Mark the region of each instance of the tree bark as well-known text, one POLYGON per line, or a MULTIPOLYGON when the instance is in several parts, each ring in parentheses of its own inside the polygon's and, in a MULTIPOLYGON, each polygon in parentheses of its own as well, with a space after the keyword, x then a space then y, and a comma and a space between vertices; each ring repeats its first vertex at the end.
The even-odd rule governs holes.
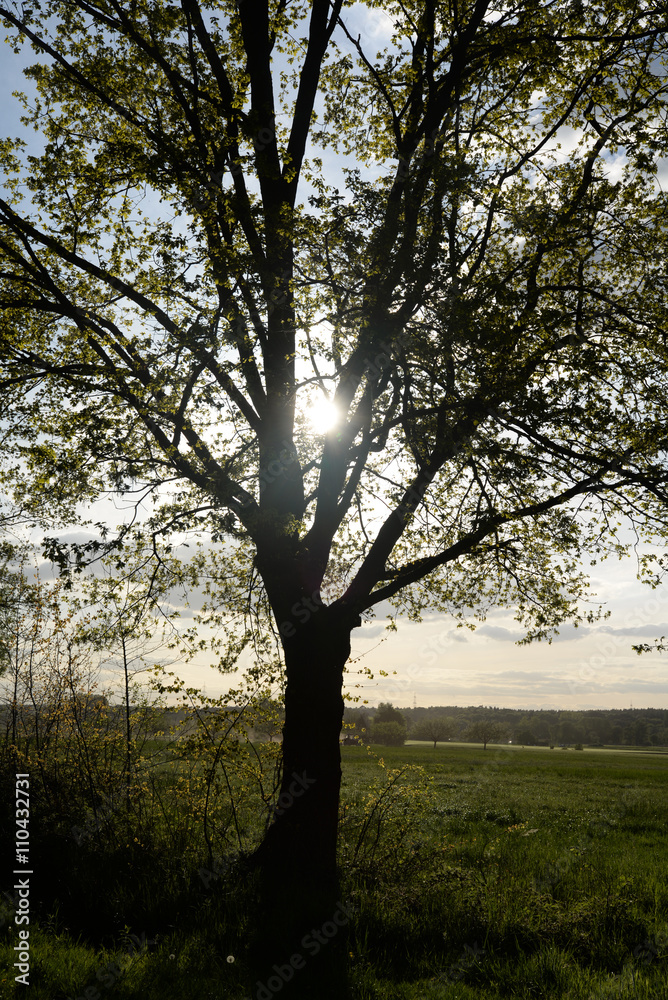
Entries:
POLYGON ((259 875, 259 917, 256 936, 251 948, 252 987, 255 1000, 267 1000, 280 992, 281 999, 343 997, 348 993, 345 978, 346 932, 350 912, 339 894, 336 854, 341 772, 340 737, 343 715, 342 672, 350 653, 350 623, 330 617, 326 608, 316 608, 306 621, 284 630, 286 678, 282 779, 274 818, 261 845, 251 859, 259 875))

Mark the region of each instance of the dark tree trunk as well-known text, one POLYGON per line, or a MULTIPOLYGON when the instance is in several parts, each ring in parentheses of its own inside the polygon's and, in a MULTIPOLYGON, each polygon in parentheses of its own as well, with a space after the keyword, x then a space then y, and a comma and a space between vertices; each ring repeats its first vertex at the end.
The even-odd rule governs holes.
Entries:
POLYGON ((350 654, 350 623, 334 622, 324 607, 312 612, 308 620, 284 631, 284 647, 287 677, 283 737, 282 781, 274 819, 252 860, 259 873, 260 913, 256 937, 251 949, 253 997, 263 1000, 280 993, 280 998, 344 998, 347 992, 345 980, 346 932, 350 910, 339 894, 336 863, 337 832, 341 775, 340 736, 343 714, 342 681, 344 666, 350 654))

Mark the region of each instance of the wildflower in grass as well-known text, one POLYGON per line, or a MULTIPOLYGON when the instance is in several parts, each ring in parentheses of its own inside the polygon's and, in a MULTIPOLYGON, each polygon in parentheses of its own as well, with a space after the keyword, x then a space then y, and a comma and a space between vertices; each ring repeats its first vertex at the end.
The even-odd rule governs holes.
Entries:
POLYGON ((231 964, 234 963, 235 959, 233 955, 228 955, 227 958, 227 963, 231 964))

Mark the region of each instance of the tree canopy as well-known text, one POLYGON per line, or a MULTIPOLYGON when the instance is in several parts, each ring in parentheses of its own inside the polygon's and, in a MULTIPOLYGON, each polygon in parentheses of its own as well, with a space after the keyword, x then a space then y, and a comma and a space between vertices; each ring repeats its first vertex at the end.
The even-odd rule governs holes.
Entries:
MULTIPOLYGON (((666 6, 659 2, 436 0, 351 4, 338 0, 46 1, 0 6, 13 46, 31 45, 40 58, 27 72, 36 96, 26 98, 26 117, 42 136, 43 150, 32 154, 10 139, 0 145, 5 182, 0 205, 0 387, 8 489, 33 511, 66 519, 106 491, 155 500, 144 525, 148 541, 189 529, 247 553, 248 576, 259 577, 285 661, 284 778, 312 766, 317 782, 268 832, 268 843, 303 855, 318 827, 318 856, 333 859, 340 770, 341 679, 353 627, 383 601, 417 615, 425 605, 466 617, 499 602, 515 608, 530 637, 547 636, 564 618, 579 619, 586 583, 579 557, 617 549, 617 521, 660 536, 666 529, 666 200, 655 174, 666 149, 666 6), (334 420, 325 432, 313 426, 314 405, 326 400, 334 420)), ((78 550, 84 561, 100 541, 78 550)))
POLYGON ((406 720, 399 710, 390 703, 385 703, 381 702, 375 712, 373 719, 374 725, 387 722, 394 722, 406 728, 406 720))
POLYGON ((456 610, 501 599, 516 605, 535 634, 543 634, 574 608, 583 585, 575 557, 623 510, 642 520, 663 517, 663 296, 664 196, 654 187, 655 160, 665 145, 662 21, 654 4, 382 4, 393 32, 378 57, 348 25, 342 4, 184 4, 58 4, 3 9, 16 45, 30 41, 43 58, 28 71, 38 94, 26 114, 44 136, 44 153, 21 160, 20 144, 5 142, 2 161, 9 178, 1 204, 3 408, 30 472, 24 486, 41 510, 94 498, 104 489, 171 488, 158 523, 240 535, 257 545, 257 563, 281 624, 300 619, 294 602, 330 584, 335 604, 354 617, 429 576, 416 599, 456 610), (308 427, 309 399, 331 398, 339 419, 325 436, 308 427), (293 584, 275 592, 278 564, 293 567, 293 584), (558 150, 567 127, 570 155, 558 150))
POLYGON ((486 749, 488 743, 499 742, 503 740, 507 740, 508 735, 508 731, 507 727, 491 718, 483 718, 472 723, 466 733, 466 738, 471 741, 483 743, 483 749, 486 749))
POLYGON ((437 742, 447 740, 456 732, 456 721, 452 716, 434 716, 424 719, 413 728, 410 734, 411 738, 417 740, 427 740, 432 742, 435 749, 437 742))

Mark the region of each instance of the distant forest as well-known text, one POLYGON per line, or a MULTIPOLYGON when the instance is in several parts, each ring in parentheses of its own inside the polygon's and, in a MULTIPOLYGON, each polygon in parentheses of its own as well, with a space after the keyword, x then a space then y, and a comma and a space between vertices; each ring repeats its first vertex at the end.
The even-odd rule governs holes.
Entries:
MULTIPOLYGON (((591 745, 668 746, 668 709, 637 708, 600 710, 530 710, 477 706, 461 707, 445 705, 399 709, 407 724, 407 739, 425 721, 436 718, 448 718, 452 725, 451 740, 466 740, 472 727, 482 721, 493 722, 503 727, 509 740, 526 745, 567 745, 579 743, 591 745)), ((345 723, 355 723, 355 730, 371 725, 378 710, 370 706, 362 708, 345 708, 345 723)))

